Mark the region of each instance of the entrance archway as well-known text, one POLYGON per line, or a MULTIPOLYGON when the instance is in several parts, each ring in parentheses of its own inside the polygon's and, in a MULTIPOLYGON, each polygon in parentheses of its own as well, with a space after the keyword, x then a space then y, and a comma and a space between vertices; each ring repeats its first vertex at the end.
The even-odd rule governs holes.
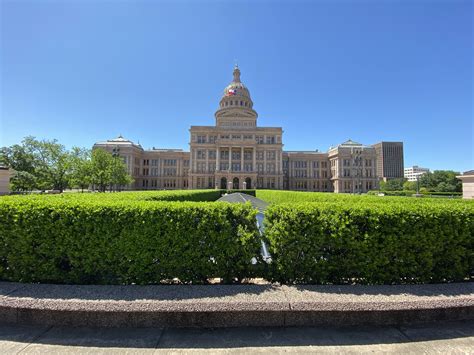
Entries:
POLYGON ((233 180, 233 189, 239 189, 239 178, 235 177, 233 180))
POLYGON ((226 190, 227 188, 227 181, 226 177, 222 177, 221 179, 220 186, 221 184, 220 188, 226 190))
POLYGON ((247 189, 251 189, 252 188, 251 185, 251 178, 247 177, 245 180, 246 186, 247 189))

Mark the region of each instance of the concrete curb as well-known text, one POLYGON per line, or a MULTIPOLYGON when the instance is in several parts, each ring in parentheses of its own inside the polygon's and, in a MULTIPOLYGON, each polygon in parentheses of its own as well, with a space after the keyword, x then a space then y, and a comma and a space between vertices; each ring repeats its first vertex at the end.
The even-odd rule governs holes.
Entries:
POLYGON ((0 323, 75 326, 114 327, 226 327, 249 326, 317 326, 378 325, 396 325, 447 320, 465 320, 474 319, 474 283, 469 282, 463 283, 426 285, 372 286, 278 286, 274 285, 142 286, 48 285, 0 282, 0 323))

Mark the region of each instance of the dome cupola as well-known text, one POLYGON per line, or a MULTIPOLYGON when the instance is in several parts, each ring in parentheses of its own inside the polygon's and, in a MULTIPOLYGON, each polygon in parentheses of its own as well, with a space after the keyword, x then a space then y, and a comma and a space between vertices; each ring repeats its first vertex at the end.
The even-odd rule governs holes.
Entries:
POLYGON ((242 83, 240 78, 241 72, 236 64, 233 71, 233 79, 231 83, 225 87, 222 97, 219 104, 219 107, 215 115, 218 122, 220 118, 226 119, 223 121, 230 121, 225 124, 235 127, 241 127, 241 123, 238 122, 244 119, 248 119, 251 121, 243 123, 244 126, 255 127, 257 114, 253 109, 253 105, 248 88, 242 83))
POLYGON ((229 107, 243 107, 252 108, 253 104, 252 100, 251 100, 249 91, 245 85, 241 81, 240 76, 241 72, 237 65, 235 65, 233 73, 233 79, 231 83, 225 87, 220 103, 220 108, 229 107))

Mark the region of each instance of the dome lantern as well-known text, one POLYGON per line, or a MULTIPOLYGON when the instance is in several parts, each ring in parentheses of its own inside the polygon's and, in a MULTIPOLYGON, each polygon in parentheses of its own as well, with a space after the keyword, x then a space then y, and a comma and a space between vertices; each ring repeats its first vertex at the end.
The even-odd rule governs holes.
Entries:
POLYGON ((241 82, 240 77, 240 71, 237 65, 237 63, 234 68, 233 75, 233 82, 238 83, 240 83, 241 82))

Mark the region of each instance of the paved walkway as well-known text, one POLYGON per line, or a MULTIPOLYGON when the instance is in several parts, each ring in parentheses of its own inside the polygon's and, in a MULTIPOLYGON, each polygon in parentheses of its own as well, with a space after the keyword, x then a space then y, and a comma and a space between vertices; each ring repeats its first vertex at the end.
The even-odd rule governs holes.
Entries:
POLYGON ((288 328, 222 328, 218 329, 160 328, 81 328, 5 325, 0 326, 0 354, 103 354, 116 353, 139 354, 231 354, 326 353, 388 353, 405 354, 409 353, 442 354, 474 354, 474 321, 456 321, 404 327, 357 327, 335 328, 322 327, 288 328))

